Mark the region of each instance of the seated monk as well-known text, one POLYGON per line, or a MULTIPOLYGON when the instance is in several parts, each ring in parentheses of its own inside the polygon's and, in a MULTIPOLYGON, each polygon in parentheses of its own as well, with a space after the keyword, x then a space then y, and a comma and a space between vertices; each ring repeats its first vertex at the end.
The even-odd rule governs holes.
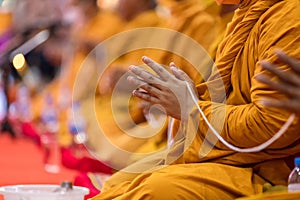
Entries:
POLYGON ((148 102, 163 105, 169 115, 177 120, 172 124, 174 145, 159 154, 140 161, 125 169, 114 174, 105 184, 100 194, 92 200, 107 199, 215 199, 230 200, 241 197, 263 193, 263 184, 268 183, 272 185, 286 185, 288 176, 290 172, 289 159, 294 157, 300 150, 299 118, 295 118, 283 136, 265 149, 258 152, 243 153, 232 150, 211 136, 209 128, 201 115, 195 110, 194 101, 198 102, 199 107, 226 141, 242 149, 259 145, 271 138, 285 123, 290 116, 292 112, 272 107, 264 107, 259 101, 264 97, 273 97, 277 99, 284 99, 282 94, 270 87, 257 81, 255 75, 267 72, 260 64, 260 59, 265 59, 271 62, 276 62, 281 70, 289 70, 288 66, 279 62, 274 54, 274 48, 280 48, 289 55, 299 59, 300 24, 299 3, 292 0, 281 1, 267 0, 225 1, 227 3, 240 4, 228 28, 224 39, 219 47, 216 59, 216 67, 207 81, 194 87, 193 81, 173 64, 171 64, 172 75, 158 64, 144 56, 143 61, 155 71, 158 75, 150 75, 141 68, 135 66, 129 67, 133 75, 127 79, 134 84, 140 86, 143 82, 142 90, 135 90, 134 95, 148 102), (188 94, 192 94, 198 98, 193 99, 188 94), (190 133, 197 132, 192 138, 190 133), (138 169, 144 169, 143 173, 138 169))
MULTIPOLYGON (((101 140, 102 136, 97 129, 99 125, 107 135, 106 136, 118 147, 127 151, 133 151, 148 140, 143 139, 139 139, 127 135, 118 125, 115 120, 111 107, 111 85, 114 79, 116 83, 123 74, 124 70, 122 68, 124 63, 130 63, 130 60, 138 58, 141 53, 139 52, 136 54, 126 54, 120 57, 112 64, 108 68, 101 77, 99 84, 99 94, 97 91, 95 98, 95 106, 98 123, 97 127, 89 126, 87 131, 89 136, 88 146, 94 150, 98 154, 105 152, 106 156, 103 161, 111 162, 115 162, 124 167, 124 162, 128 159, 112 159, 116 156, 114 152, 109 152, 108 147, 103 145, 104 139, 101 140), (115 65, 122 69, 114 71, 114 70, 115 65), (121 72, 120 76, 117 72, 121 72)), ((156 2, 152 0, 137 0, 125 1, 122 0, 118 1, 117 10, 120 15, 127 22, 122 29, 123 31, 134 30, 135 28, 152 27, 158 27, 162 23, 162 19, 157 14, 155 10, 156 2)), ((120 115, 121 122, 119 122, 124 128, 134 132, 132 129, 131 117, 127 116, 125 111, 127 106, 126 97, 122 94, 118 94, 118 101, 116 111, 118 116, 120 115)), ((132 117, 135 122, 145 122, 141 109, 139 109, 135 103, 134 98, 130 104, 130 113, 132 113, 132 117)), ((114 52, 123 51, 123 48, 128 48, 125 46, 136 38, 126 35, 127 39, 122 41, 114 47, 114 52)), ((87 103, 82 103, 86 106, 94 106, 87 103)), ((90 98, 84 101, 86 102, 90 102, 90 98)), ((126 81, 124 86, 128 85, 126 81)), ((92 110, 86 108, 84 110, 92 110)))

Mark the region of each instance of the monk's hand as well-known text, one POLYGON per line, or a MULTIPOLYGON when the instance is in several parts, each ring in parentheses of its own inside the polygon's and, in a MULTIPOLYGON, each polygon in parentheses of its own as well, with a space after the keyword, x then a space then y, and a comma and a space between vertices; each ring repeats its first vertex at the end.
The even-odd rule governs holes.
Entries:
POLYGON ((257 75, 256 78, 259 81, 268 85, 272 88, 284 94, 288 97, 287 100, 281 100, 281 101, 274 99, 263 99, 261 104, 268 106, 282 108, 289 110, 296 113, 300 114, 300 62, 296 59, 292 57, 288 56, 280 50, 276 50, 276 54, 282 64, 288 65, 291 69, 291 71, 284 71, 280 69, 276 65, 266 61, 261 61, 261 66, 272 74, 278 77, 280 81, 273 81, 270 76, 268 76, 261 74, 257 75))
POLYGON ((171 73, 170 73, 162 66, 149 58, 144 56, 142 59, 144 63, 150 67, 157 75, 151 73, 143 69, 136 66, 130 66, 129 69, 134 75, 128 77, 128 81, 139 87, 133 91, 133 95, 139 98, 152 104, 160 104, 164 108, 166 113, 170 116, 174 118, 183 120, 187 119, 188 115, 194 104, 188 88, 186 82, 188 84, 192 91, 195 97, 198 98, 194 83, 189 77, 186 73, 176 67, 174 63, 170 63, 171 73))

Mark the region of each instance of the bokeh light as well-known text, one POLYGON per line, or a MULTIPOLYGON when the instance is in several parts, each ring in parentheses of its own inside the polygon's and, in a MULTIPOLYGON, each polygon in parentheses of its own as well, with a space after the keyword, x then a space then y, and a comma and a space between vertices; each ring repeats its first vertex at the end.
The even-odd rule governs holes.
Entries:
POLYGON ((26 62, 25 58, 23 54, 19 53, 20 54, 15 55, 13 59, 13 66, 19 71, 23 70, 24 67, 26 62))

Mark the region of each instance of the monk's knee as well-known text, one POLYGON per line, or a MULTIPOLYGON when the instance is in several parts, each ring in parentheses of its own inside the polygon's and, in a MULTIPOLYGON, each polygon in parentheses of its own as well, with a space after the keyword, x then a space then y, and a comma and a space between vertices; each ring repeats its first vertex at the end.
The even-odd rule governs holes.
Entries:
POLYGON ((154 173, 150 176, 143 182, 143 186, 144 192, 147 192, 146 196, 151 197, 148 199, 155 199, 174 200, 179 199, 177 200, 188 199, 192 200, 194 199, 201 200, 206 199, 202 197, 199 193, 195 193, 194 188, 192 185, 189 189, 189 185, 183 185, 183 184, 178 177, 173 177, 171 172, 170 174, 166 173, 162 173, 156 172, 158 173, 154 173))
POLYGON ((158 171, 151 174, 142 184, 143 195, 150 197, 146 199, 157 199, 172 200, 176 199, 180 200, 184 199, 195 200, 212 200, 210 199, 219 200, 233 200, 235 197, 226 191, 222 187, 218 187, 218 185, 212 184, 206 181, 200 181, 203 179, 199 178, 196 180, 188 176, 183 175, 185 174, 178 175, 178 173, 172 173, 172 171, 165 171, 161 170, 163 171, 158 171))

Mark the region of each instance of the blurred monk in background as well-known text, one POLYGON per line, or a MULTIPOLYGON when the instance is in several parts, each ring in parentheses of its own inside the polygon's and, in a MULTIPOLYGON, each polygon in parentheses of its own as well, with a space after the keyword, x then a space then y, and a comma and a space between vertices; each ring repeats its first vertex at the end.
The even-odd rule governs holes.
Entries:
MULTIPOLYGON (((99 82, 99 89, 96 93, 95 102, 95 108, 99 125, 89 126, 87 131, 89 139, 88 143, 89 147, 100 154, 106 153, 106 162, 115 162, 123 166, 127 159, 114 159, 115 156, 119 157, 121 155, 115 155, 116 152, 110 152, 110 149, 104 145, 105 140, 100 132, 99 134, 99 126, 110 140, 114 144, 119 148, 127 150, 131 152, 146 141, 145 139, 140 139, 129 136, 123 132, 123 130, 116 124, 111 107, 111 83, 121 77, 125 71, 123 67, 131 61, 138 60, 140 53, 132 54, 121 55, 114 63, 109 66, 107 71, 104 73, 99 82), (113 68, 120 68, 120 75, 115 76, 119 71, 113 68)), ((121 0, 117 2, 116 10, 123 19, 125 23, 120 32, 133 30, 137 28, 154 27, 158 27, 162 25, 162 20, 156 12, 156 1, 152 0, 135 0, 125 1, 121 0)), ((129 130, 133 127, 130 122, 132 119, 123 111, 128 105, 124 95, 120 94, 118 96, 118 108, 116 108, 117 115, 123 115, 121 124, 129 130)), ((133 100, 129 109, 133 116, 134 120, 140 122, 145 121, 141 109, 136 107, 135 100, 133 100)), ((117 54, 127 48, 126 45, 136 38, 129 36, 123 41, 115 45, 115 50, 117 54)), ((88 112, 92 111, 90 100, 86 100, 84 103, 84 109, 88 112)))

